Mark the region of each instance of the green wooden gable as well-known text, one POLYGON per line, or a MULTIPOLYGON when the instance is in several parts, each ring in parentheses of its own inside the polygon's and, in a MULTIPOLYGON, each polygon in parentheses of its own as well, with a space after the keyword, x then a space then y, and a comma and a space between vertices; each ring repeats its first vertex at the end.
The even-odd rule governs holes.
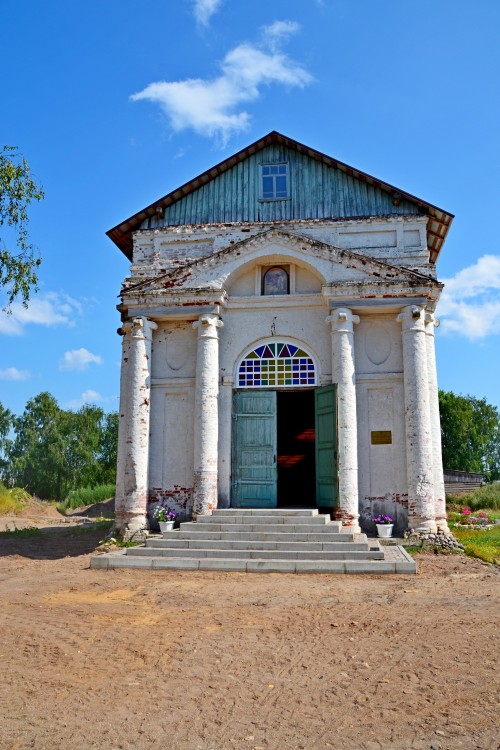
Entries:
POLYGON ((257 153, 250 156, 166 208, 162 218, 150 217, 143 222, 142 228, 200 224, 336 218, 343 217, 347 218, 396 214, 405 215, 418 213, 418 207, 407 200, 401 200, 397 206, 393 205, 393 197, 379 187, 371 185, 282 144, 277 143, 266 147, 257 153), (264 163, 288 163, 289 177, 289 199, 265 201, 260 199, 261 187, 260 165, 264 163))
POLYGON ((133 232, 137 230, 171 226, 319 219, 347 219, 378 216, 426 214, 429 218, 427 231, 431 262, 435 261, 452 220, 452 215, 371 176, 273 131, 268 135, 173 191, 108 232, 108 236, 131 258, 133 232), (261 164, 287 163, 288 167, 289 190, 287 199, 263 200, 261 193, 261 164))

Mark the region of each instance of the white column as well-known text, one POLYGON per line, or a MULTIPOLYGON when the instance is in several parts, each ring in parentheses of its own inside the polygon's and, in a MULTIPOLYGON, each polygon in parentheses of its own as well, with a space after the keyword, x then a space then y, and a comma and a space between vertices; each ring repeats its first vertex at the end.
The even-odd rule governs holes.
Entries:
POLYGON ((402 323, 402 334, 404 369, 405 412, 407 459, 408 507, 408 522, 410 528, 436 532, 434 497, 433 449, 429 402, 429 390, 427 360, 427 349, 425 325, 425 311, 419 306, 408 306, 398 315, 397 320, 402 323))
POLYGON ((437 375, 435 351, 435 328, 439 326, 439 322, 432 313, 427 313, 425 317, 425 325, 427 349, 427 361, 430 417, 432 436, 434 491, 435 505, 435 519, 437 528, 449 534, 449 528, 446 519, 446 512, 445 491, 443 471, 441 434, 437 375))
POLYGON ((146 318, 138 317, 124 324, 121 330, 124 334, 122 368, 120 383, 120 420, 118 446, 117 477, 115 507, 115 524, 118 531, 126 538, 141 536, 148 527, 147 516, 150 395, 151 351, 152 334, 158 325, 146 318))
POLYGON ((195 400, 194 453, 193 517, 210 514, 217 506, 218 486, 218 405, 219 353, 218 330, 223 324, 216 314, 204 314, 193 325, 198 331, 195 400))
POLYGON ((343 525, 356 532, 360 532, 359 523, 358 461, 355 371, 353 325, 359 322, 359 318, 346 308, 336 308, 326 320, 331 323, 332 349, 332 382, 337 383, 338 395, 338 461, 339 503, 336 515, 343 525))

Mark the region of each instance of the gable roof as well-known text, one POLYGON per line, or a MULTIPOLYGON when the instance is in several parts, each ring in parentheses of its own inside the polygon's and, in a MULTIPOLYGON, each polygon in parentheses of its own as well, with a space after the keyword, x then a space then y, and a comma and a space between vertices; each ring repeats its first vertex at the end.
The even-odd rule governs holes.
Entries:
POLYGON ((276 131, 272 132, 228 158, 161 198, 108 231, 107 234, 129 259, 132 259, 132 233, 140 228, 143 221, 160 213, 176 202, 184 198, 263 149, 273 144, 279 144, 335 169, 365 184, 379 189, 391 197, 393 205, 397 206, 403 199, 413 205, 421 215, 429 216, 427 227, 427 242, 430 253, 430 262, 435 263, 452 221, 453 215, 406 192, 281 134, 276 131))

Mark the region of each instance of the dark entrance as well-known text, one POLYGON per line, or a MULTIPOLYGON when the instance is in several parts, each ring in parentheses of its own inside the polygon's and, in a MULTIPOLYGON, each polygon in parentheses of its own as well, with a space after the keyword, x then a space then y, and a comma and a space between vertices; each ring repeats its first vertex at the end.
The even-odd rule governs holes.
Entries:
POLYGON ((298 391, 277 391, 277 448, 278 488, 277 499, 278 507, 316 507, 315 431, 315 402, 313 390, 302 390, 298 391))

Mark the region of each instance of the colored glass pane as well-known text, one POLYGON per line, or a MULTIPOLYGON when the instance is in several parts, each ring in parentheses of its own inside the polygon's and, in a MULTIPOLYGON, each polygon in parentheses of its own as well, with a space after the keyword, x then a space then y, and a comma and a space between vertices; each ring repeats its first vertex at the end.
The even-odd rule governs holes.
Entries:
POLYGON ((277 341, 262 345, 258 347, 247 355, 240 365, 238 375, 238 386, 254 388, 269 387, 281 387, 302 385, 316 385, 316 375, 314 362, 304 350, 290 344, 277 341))

